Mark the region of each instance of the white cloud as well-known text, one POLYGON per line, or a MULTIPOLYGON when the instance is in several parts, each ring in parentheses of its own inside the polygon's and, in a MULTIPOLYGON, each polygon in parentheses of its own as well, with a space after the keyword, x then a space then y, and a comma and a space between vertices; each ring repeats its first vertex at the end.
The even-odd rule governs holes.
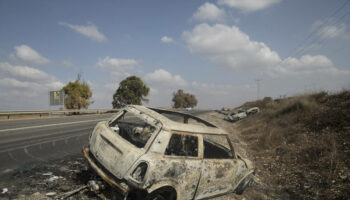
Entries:
POLYGON ((45 65, 51 63, 50 60, 42 56, 36 51, 30 47, 26 45, 22 45, 18 46, 15 46, 14 48, 16 52, 15 51, 15 55, 10 55, 23 61, 28 64, 43 65, 45 65))
POLYGON ((4 78, 0 80, 0 86, 10 87, 21 88, 26 88, 30 85, 26 82, 22 82, 12 78, 4 78))
POLYGON ((183 34, 185 40, 191 52, 197 53, 219 64, 235 70, 242 69, 259 70, 264 68, 264 66, 269 66, 280 61, 278 54, 274 51, 273 51, 263 43, 250 40, 249 36, 242 32, 238 27, 234 26, 230 27, 225 25, 219 24, 212 26, 205 24, 199 24, 191 31, 185 31, 183 34))
POLYGON ((163 69, 158 69, 151 73, 149 73, 144 76, 144 80, 152 85, 155 85, 159 87, 164 86, 170 88, 179 87, 183 87, 187 85, 187 83, 181 76, 177 75, 173 75, 169 72, 163 69))
POLYGON ((112 58, 111 58, 107 56, 103 59, 99 59, 95 66, 103 70, 107 70, 110 71, 112 76, 116 76, 119 77, 124 76, 128 76, 131 71, 136 70, 134 69, 138 66, 138 62, 136 60, 132 59, 112 58))
POLYGON ((136 65, 139 63, 136 60, 132 59, 127 59, 111 58, 108 56, 103 59, 99 59, 98 63, 96 65, 99 67, 111 67, 116 69, 125 68, 131 67, 136 65))
POLYGON ((345 35, 346 29, 347 27, 345 23, 338 24, 335 18, 328 18, 324 20, 318 20, 313 23, 310 29, 311 34, 312 33, 315 33, 315 35, 322 39, 327 39, 336 38, 340 36, 345 35))
POLYGON ((173 39, 172 38, 167 36, 163 36, 161 39, 161 42, 165 43, 169 43, 173 42, 173 39))
POLYGON ((288 58, 282 61, 277 52, 273 51, 266 45, 264 43, 250 40, 249 36, 243 32, 236 26, 229 27, 229 26, 218 24, 211 26, 207 24, 199 24, 191 31, 185 31, 183 35, 190 51, 197 53, 219 65, 223 66, 236 71, 247 71, 274 76, 279 75, 289 75, 316 72, 328 73, 330 72, 335 73, 340 72, 327 57, 320 55, 303 55, 300 59, 294 58, 288 58))
POLYGON ((341 24, 337 26, 326 26, 320 29, 318 33, 317 34, 323 39, 335 38, 345 33, 346 27, 346 25, 345 24, 341 24))
POLYGON ((64 22, 59 22, 60 25, 66 26, 71 29, 89 38, 98 42, 102 42, 107 41, 107 39, 105 35, 99 31, 97 26, 90 22, 86 25, 75 25, 64 22))
POLYGON ((290 57, 289 57, 280 62, 280 64, 273 68, 271 70, 272 75, 307 75, 318 74, 343 73, 349 73, 345 71, 341 72, 336 68, 335 69, 334 65, 331 60, 326 57, 327 56, 319 55, 314 55, 316 56, 309 55, 305 55, 298 59, 290 57))
POLYGON ((54 77, 40 70, 26 66, 17 65, 13 65, 9 63, 5 62, 0 62, 0 108, 1 110, 24 109, 47 109, 48 103, 48 92, 51 90, 57 90, 61 89, 65 85, 60 81, 54 77))
POLYGON ((218 0, 218 4, 220 5, 224 5, 242 10, 244 12, 250 12, 260 10, 262 10, 280 2, 282 0, 218 0))
POLYGON ((225 19, 226 15, 225 10, 223 9, 218 8, 217 6, 211 3, 207 2, 202 5, 201 5, 193 16, 193 19, 200 21, 221 21, 225 19))
POLYGON ((237 102, 241 102, 241 101, 252 93, 255 94, 255 90, 251 88, 244 87, 241 85, 219 84, 198 82, 197 81, 189 82, 185 80, 179 75, 174 75, 167 71, 163 69, 158 69, 151 73, 146 74, 143 79, 151 90, 148 98, 150 99, 149 105, 157 107, 170 107, 172 104, 172 96, 178 89, 182 89, 186 92, 194 94, 199 101, 198 108, 218 108, 223 106, 232 105, 233 102, 238 106, 237 102))
POLYGON ((0 65, 0 71, 3 77, 13 77, 19 80, 30 81, 36 82, 39 83, 48 83, 54 80, 54 78, 46 73, 40 70, 31 67, 25 66, 20 66, 12 65, 8 63, 4 62, 6 63, 1 62, 0 65))
POLYGON ((73 65, 71 61, 67 60, 64 60, 61 62, 63 66, 64 65, 66 67, 72 67, 73 65))

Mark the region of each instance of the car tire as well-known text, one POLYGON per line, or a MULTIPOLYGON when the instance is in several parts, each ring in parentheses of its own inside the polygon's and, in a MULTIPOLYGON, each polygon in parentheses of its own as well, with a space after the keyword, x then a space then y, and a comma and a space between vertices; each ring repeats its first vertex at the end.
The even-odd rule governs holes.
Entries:
POLYGON ((148 195, 146 199, 149 200, 176 200, 176 193, 173 188, 167 187, 166 188, 162 188, 155 191, 148 195))

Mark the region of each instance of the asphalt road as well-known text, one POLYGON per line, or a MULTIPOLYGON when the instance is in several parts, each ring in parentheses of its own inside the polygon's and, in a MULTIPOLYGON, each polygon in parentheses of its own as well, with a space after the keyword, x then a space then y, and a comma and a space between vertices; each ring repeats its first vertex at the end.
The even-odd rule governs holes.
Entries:
MULTIPOLYGON (((18 120, 0 121, 0 176, 13 171, 13 169, 19 168, 24 166, 28 166, 42 162, 48 162, 53 159, 58 159, 68 155, 77 154, 81 152, 83 146, 87 146, 89 135, 93 130, 97 122, 109 119, 114 114, 97 114, 93 115, 87 115, 52 118, 34 119, 18 120)), ((207 111, 190 111, 191 114, 196 115, 207 111)), ((178 117, 169 117, 176 121, 178 117)))
POLYGON ((88 145, 88 136, 93 130, 97 122, 105 120, 111 117, 113 114, 98 114, 94 115, 71 116, 67 117, 53 118, 34 119, 18 120, 0 121, 0 175, 5 173, 10 172, 14 169, 31 163, 46 162, 52 159, 56 159, 81 152, 83 146, 88 145))

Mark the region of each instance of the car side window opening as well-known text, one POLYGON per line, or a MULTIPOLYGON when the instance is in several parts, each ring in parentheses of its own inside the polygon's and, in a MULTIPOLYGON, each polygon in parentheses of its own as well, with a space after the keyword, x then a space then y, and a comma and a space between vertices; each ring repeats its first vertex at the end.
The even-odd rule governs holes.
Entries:
POLYGON ((198 137, 196 136, 183 134, 179 134, 173 133, 169 141, 168 145, 165 151, 165 155, 178 156, 198 157, 198 137))
POLYGON ((232 158, 233 156, 231 149, 226 137, 222 135, 203 135, 204 147, 204 158, 215 159, 219 159, 232 158))
POLYGON ((131 143, 139 148, 143 148, 155 130, 155 128, 133 114, 133 113, 125 111, 124 114, 114 121, 109 124, 112 130, 131 143))

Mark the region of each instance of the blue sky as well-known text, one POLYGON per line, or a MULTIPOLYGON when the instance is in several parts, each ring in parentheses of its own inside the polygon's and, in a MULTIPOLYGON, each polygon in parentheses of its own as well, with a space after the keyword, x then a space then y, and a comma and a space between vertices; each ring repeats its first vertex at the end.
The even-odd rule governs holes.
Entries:
POLYGON ((260 79, 260 97, 269 96, 276 98, 282 95, 291 95, 322 90, 333 92, 350 87, 350 68, 349 64, 350 40, 349 26, 350 18, 350 3, 344 0, 312 0, 306 1, 266 0, 166 1, 157 0, 139 1, 0 1, 0 110, 21 110, 54 109, 48 106, 48 91, 59 89, 70 81, 75 80, 77 73, 81 72, 85 81, 89 83, 93 91, 93 102, 90 108, 110 108, 113 94, 118 87, 118 83, 129 75, 136 75, 142 78, 151 89, 148 106, 171 106, 172 93, 180 88, 197 95, 199 108, 210 108, 233 107, 257 98, 257 88, 256 79, 260 79))

